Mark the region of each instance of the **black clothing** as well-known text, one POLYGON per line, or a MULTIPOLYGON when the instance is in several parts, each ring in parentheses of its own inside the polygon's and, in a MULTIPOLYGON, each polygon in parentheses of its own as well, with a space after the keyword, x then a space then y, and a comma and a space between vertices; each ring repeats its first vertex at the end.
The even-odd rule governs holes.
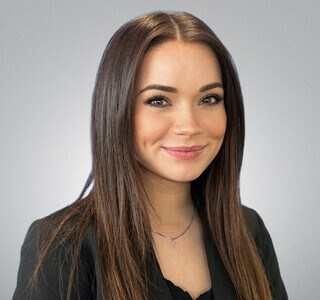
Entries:
MULTIPOLYGON (((183 290, 183 289, 178 286, 174 285, 171 281, 165 278, 163 279, 165 279, 168 286, 173 299, 174 300, 193 300, 193 299, 188 292, 183 290)), ((214 300, 212 293, 212 289, 210 288, 209 290, 205 292, 198 296, 195 300, 214 300)))
MULTIPOLYGON (((68 247, 60 244, 49 253, 43 264, 42 274, 39 278, 37 290, 32 290, 28 285, 28 280, 34 269, 37 256, 36 244, 38 227, 40 223, 41 219, 33 222, 28 231, 22 246, 20 264, 17 279, 17 285, 13 296, 13 300, 45 300, 53 300, 64 299, 67 292, 70 264, 68 247), (62 254, 65 258, 61 264, 57 264, 57 257, 62 254), (62 289, 63 297, 58 293, 62 289), (62 280, 59 279, 60 271, 62 275, 62 280)), ((243 205, 244 216, 250 232, 255 242, 261 256, 268 278, 271 289, 273 299, 282 300, 287 300, 288 298, 280 273, 277 259, 270 236, 260 216, 253 210, 243 205)), ((100 281, 101 277, 97 267, 97 251, 94 232, 89 225, 83 240, 81 251, 78 271, 80 282, 72 291, 71 299, 78 299, 77 292, 80 296, 80 299, 102 300, 101 288, 100 281)), ((235 290, 218 252, 203 212, 198 208, 200 217, 203 223, 203 235, 209 270, 211 279, 212 293, 215 300, 237 300, 235 290)), ((163 276, 157 260, 153 263, 149 259, 147 262, 147 271, 149 282, 148 288, 149 298, 153 300, 173 300, 175 293, 171 294, 172 289, 163 276)), ((195 202, 204 201, 203 197, 198 191, 191 189, 192 197, 195 202)))

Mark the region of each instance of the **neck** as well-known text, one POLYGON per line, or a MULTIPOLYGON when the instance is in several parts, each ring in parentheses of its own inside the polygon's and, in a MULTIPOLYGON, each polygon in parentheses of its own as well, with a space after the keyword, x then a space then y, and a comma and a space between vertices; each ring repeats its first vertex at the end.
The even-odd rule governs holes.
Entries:
POLYGON ((148 212, 152 228, 163 233, 174 233, 183 231, 190 222, 194 211, 194 206, 192 200, 190 186, 190 182, 176 182, 160 177, 155 174, 144 176, 144 182, 149 199, 151 203, 147 202, 148 212))

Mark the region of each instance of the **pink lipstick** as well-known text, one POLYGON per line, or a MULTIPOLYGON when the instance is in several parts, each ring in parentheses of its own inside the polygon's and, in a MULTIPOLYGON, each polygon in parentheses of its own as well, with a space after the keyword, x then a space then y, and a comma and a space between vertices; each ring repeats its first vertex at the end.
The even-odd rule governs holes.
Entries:
POLYGON ((166 152, 175 157, 183 159, 189 159, 194 158, 200 155, 206 145, 196 145, 198 146, 188 147, 163 147, 166 152))

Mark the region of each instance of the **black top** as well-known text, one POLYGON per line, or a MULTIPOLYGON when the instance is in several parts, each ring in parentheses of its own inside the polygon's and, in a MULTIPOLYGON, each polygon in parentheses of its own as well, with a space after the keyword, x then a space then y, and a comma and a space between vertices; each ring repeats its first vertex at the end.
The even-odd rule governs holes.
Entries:
MULTIPOLYGON (((183 289, 178 286, 174 285, 171 281, 165 278, 164 278, 168 286, 173 299, 174 300, 193 300, 193 299, 188 292, 183 290, 183 289)), ((212 289, 210 288, 209 290, 199 295, 199 297, 195 299, 197 300, 214 300, 212 293, 212 289)))
MULTIPOLYGON (((21 255, 16 288, 12 300, 51 300, 66 299, 69 276, 71 268, 69 247, 67 243, 62 244, 56 243, 43 262, 41 276, 39 277, 37 289, 33 289, 28 283, 34 269, 38 255, 37 246, 38 232, 41 219, 33 222, 30 226, 21 248, 21 255)), ((102 300, 105 281, 98 267, 100 262, 97 252, 97 248, 95 228, 90 224, 83 238, 79 260, 78 276, 79 282, 72 287, 71 299, 102 300)), ((271 238, 260 216, 254 210, 242 205, 244 217, 251 235, 256 245, 266 271, 272 294, 272 299, 283 300, 288 299, 285 287, 282 280, 276 255, 271 238)), ((210 273, 212 292, 215 300, 237 300, 235 289, 221 258, 204 215, 203 216, 203 236, 208 265, 210 273)), ((164 278, 159 264, 154 255, 152 260, 147 259, 148 292, 150 300, 173 300, 174 294, 170 294, 170 287, 164 278)), ((204 197, 191 189, 193 198, 197 202, 204 201, 204 197)), ((50 234, 56 228, 53 223, 45 234, 50 234)))

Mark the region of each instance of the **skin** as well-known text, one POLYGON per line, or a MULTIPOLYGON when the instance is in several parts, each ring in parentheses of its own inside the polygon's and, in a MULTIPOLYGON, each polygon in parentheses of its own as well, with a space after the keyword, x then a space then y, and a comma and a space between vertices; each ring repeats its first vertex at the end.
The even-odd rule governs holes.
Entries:
POLYGON ((137 95, 134 114, 134 121, 136 156, 142 167, 144 180, 152 205, 156 209, 157 215, 150 208, 149 212, 151 225, 158 231, 169 236, 174 236, 183 232, 190 222, 193 210, 190 188, 190 182, 200 176, 213 160, 221 148, 226 129, 227 118, 223 99, 224 91, 222 87, 216 87, 199 93, 200 88, 211 83, 222 83, 220 65, 213 51, 204 45, 195 43, 185 43, 181 41, 168 41, 147 52, 138 71, 136 91, 137 95), (198 157, 187 160, 176 158, 167 153, 162 147, 185 146, 192 146, 195 145, 207 145, 198 157), (141 92, 145 87, 152 84, 159 84, 176 88, 177 92, 171 92, 152 89, 141 92), (151 102, 159 107, 155 107, 145 104, 148 98, 156 94, 164 95, 164 100, 155 100, 151 102), (221 97, 223 101, 217 102, 214 96, 204 97, 209 94, 216 94, 221 97), (204 103, 215 103, 211 106, 205 106, 204 103))

